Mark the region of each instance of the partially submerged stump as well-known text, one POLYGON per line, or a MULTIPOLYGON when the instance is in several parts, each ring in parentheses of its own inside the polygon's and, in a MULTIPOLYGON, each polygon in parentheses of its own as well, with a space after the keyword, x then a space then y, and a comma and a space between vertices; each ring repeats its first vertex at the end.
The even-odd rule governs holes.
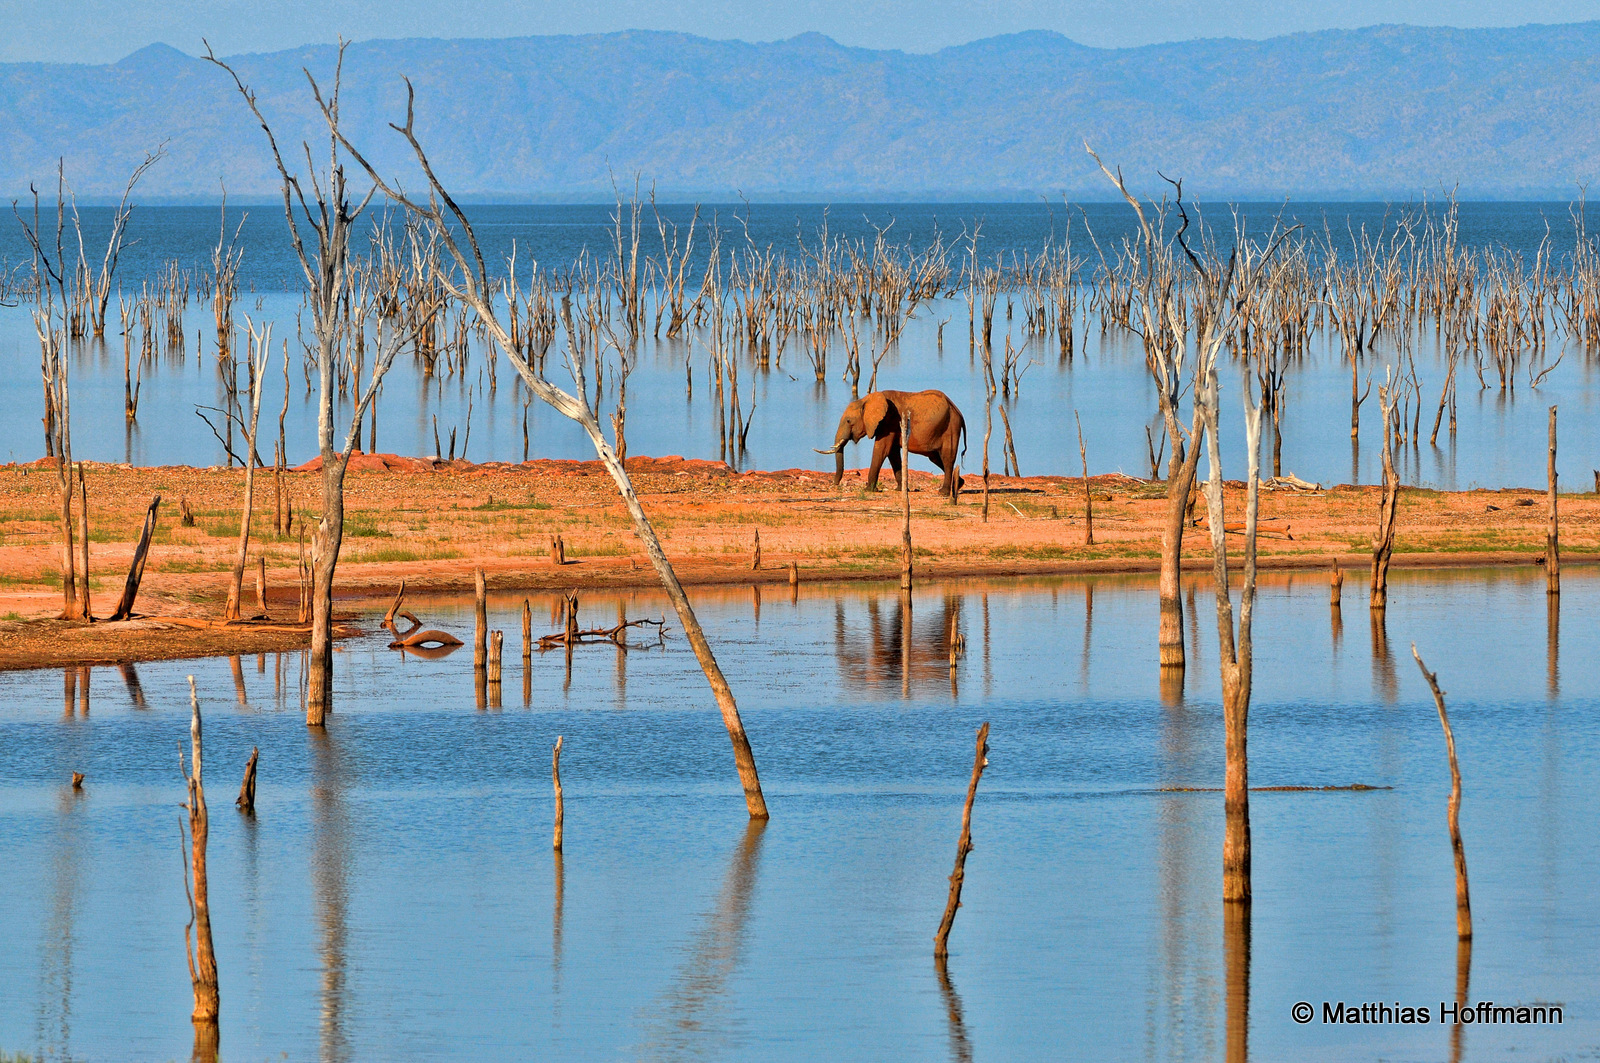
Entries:
POLYGON ((974 764, 962 816, 962 827, 953 871, 949 879, 950 887, 946 908, 935 937, 935 957, 941 959, 948 955, 948 940, 957 910, 960 906, 966 857, 974 848, 971 838, 971 816, 977 788, 987 762, 989 723, 985 722, 978 730, 974 764))
POLYGON ((258 748, 253 747, 252 752, 247 762, 239 794, 236 800, 236 805, 242 812, 253 816, 255 808, 256 776, 259 753, 258 748))

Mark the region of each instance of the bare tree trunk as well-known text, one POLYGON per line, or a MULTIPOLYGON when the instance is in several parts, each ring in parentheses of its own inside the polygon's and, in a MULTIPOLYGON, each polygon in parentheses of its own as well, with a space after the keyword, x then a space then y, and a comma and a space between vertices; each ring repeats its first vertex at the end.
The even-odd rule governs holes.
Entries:
POLYGON ((247 563, 253 506, 255 459, 261 398, 264 387, 264 375, 270 353, 271 324, 266 325, 259 334, 253 324, 248 324, 249 344, 247 355, 252 364, 249 379, 250 416, 245 431, 245 479, 240 528, 235 559, 223 618, 228 621, 239 620, 245 567, 247 563))
POLYGON ((1560 595, 1560 566, 1557 485, 1557 406, 1553 405, 1549 408, 1548 453, 1548 522, 1545 560, 1548 595, 1560 595))
MULTIPOLYGON (((455 278, 440 278, 477 314, 478 320, 533 393, 557 411, 582 426, 616 486, 654 568, 676 612, 685 635, 708 680, 731 741, 750 817, 761 820, 769 817, 751 748, 731 689, 720 668, 689 601, 637 497, 625 468, 602 432, 596 412, 583 396, 585 391, 581 356, 572 361, 578 396, 570 395, 550 383, 525 359, 519 345, 513 343, 492 304, 492 291, 482 253, 469 219, 438 180, 415 133, 413 101, 409 93, 406 125, 394 127, 410 145, 429 185, 430 197, 426 203, 412 199, 384 179, 338 130, 336 108, 323 107, 331 133, 367 172, 375 186, 418 217, 431 221, 460 272, 455 278)), ((568 311, 568 340, 576 334, 568 311)))
POLYGON ((1386 609, 1387 591, 1387 573, 1394 544, 1398 489, 1398 479, 1393 460, 1393 437, 1392 422, 1397 398, 1392 387, 1380 389, 1380 397, 1384 437, 1382 453, 1383 485, 1379 511, 1379 523, 1372 541, 1372 554, 1369 603, 1372 610, 1381 612, 1386 609))
POLYGON ((962 815, 962 825, 953 872, 949 878, 950 888, 946 907, 935 937, 935 957, 940 960, 948 955, 948 940, 960 901, 964 878, 964 869, 966 858, 973 848, 971 836, 971 816, 977 788, 984 769, 987 765, 989 723, 985 722, 977 732, 975 759, 962 815))
POLYGON ((209 911, 206 855, 209 823, 202 778, 202 738, 201 715, 192 675, 190 679, 192 714, 190 731, 192 768, 187 777, 188 798, 187 803, 191 845, 191 864, 193 871, 193 888, 190 894, 191 919, 185 934, 195 1005, 191 1020, 196 1024, 216 1024, 219 1014, 220 998, 209 911))
POLYGON ((1447 752, 1452 781, 1452 787, 1447 809, 1447 816, 1454 861, 1456 893, 1456 917, 1459 940, 1469 940, 1473 936, 1467 868, 1459 822, 1459 812, 1461 797, 1461 781, 1452 729, 1448 719, 1443 693, 1438 686, 1436 674, 1429 672, 1413 644, 1413 654, 1431 691, 1445 736, 1447 752))
POLYGON ((79 606, 81 618, 86 621, 92 621, 90 574, 90 535, 86 485, 82 463, 78 464, 78 483, 80 498, 80 510, 79 514, 82 560, 79 606))
POLYGON ((258 748, 253 747, 252 752, 247 762, 236 806, 246 814, 253 815, 255 810, 255 801, 257 766, 259 754, 258 748))
POLYGON ((141 581, 145 563, 155 527, 158 507, 161 499, 159 493, 152 498, 131 564, 123 592, 115 611, 110 619, 114 621, 126 620, 132 615, 133 607, 141 581))
POLYGON ((1092 498, 1086 456, 1086 449, 1081 429, 1081 423, 1075 410, 1075 417, 1083 471, 1083 479, 1085 502, 1085 533, 1084 544, 1090 546, 1094 545, 1092 506, 1092 498))
MULTIPOLYGON (((903 519, 903 537, 901 587, 902 591, 911 591, 913 584, 913 550, 911 525, 909 450, 908 446, 911 427, 910 416, 902 411, 901 422, 901 488, 903 519)), ((909 630, 903 633, 903 637, 909 640, 909 630)))
POLYGON ((1182 462, 1170 472, 1167 487, 1165 520, 1162 531, 1159 583, 1160 611, 1159 634, 1159 662, 1161 667, 1183 669, 1186 664, 1182 610, 1180 598, 1182 545, 1186 525, 1190 494, 1194 485, 1201 449, 1203 426, 1197 418, 1190 446, 1182 462))
POLYGON ((475 590, 474 669, 479 672, 486 667, 488 648, 487 642, 488 636, 486 605, 486 584, 484 570, 480 567, 474 571, 475 590))
POLYGON ((563 745, 563 737, 559 735, 553 748, 552 761, 552 774, 554 794, 553 841, 554 851, 559 854, 563 848, 564 812, 564 798, 559 769, 559 763, 563 745))

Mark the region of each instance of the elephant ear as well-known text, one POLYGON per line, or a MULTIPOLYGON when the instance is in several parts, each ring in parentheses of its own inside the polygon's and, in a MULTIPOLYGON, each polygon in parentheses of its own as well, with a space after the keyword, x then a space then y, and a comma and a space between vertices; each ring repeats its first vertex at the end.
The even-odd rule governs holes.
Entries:
POLYGON ((866 396, 863 403, 863 421, 867 437, 878 438, 881 430, 886 431, 892 426, 891 417, 898 419, 898 415, 884 393, 874 392, 866 396))

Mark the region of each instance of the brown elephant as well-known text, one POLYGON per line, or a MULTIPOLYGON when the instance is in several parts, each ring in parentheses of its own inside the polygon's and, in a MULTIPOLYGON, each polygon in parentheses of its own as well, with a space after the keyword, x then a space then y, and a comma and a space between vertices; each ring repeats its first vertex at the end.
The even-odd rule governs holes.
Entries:
POLYGON ((944 473, 939 492, 954 501, 961 487, 957 467, 958 455, 964 452, 965 430, 963 415, 942 391, 929 390, 914 393, 898 391, 873 392, 852 401, 841 415, 833 447, 816 452, 836 455, 835 486, 843 479, 845 445, 870 437, 875 441, 867 482, 868 490, 876 490, 880 469, 887 458, 895 475, 897 488, 901 483, 901 417, 909 417, 908 451, 927 457, 944 473))

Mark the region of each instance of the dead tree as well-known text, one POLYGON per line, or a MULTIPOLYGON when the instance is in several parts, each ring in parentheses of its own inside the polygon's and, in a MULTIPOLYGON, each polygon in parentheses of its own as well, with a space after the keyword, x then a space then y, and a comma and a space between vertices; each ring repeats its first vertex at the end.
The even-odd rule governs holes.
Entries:
MULTIPOLYGON (((186 863, 185 885, 190 907, 190 922, 185 928, 185 940, 194 997, 192 1020, 197 1026, 217 1023, 220 1006, 218 975, 213 946, 209 906, 206 856, 209 824, 202 777, 202 739, 201 716, 193 677, 189 676, 192 712, 190 733, 191 741, 191 770, 184 771, 187 788, 187 811, 190 840, 190 861, 186 863), (192 865, 193 883, 191 890, 187 872, 192 865)), ((180 745, 180 770, 183 771, 183 757, 180 745)))
MULTIPOLYGON (((1184 295, 1171 245, 1163 233, 1164 213, 1158 210, 1152 221, 1138 199, 1129 192, 1119 170, 1114 174, 1084 145, 1135 212, 1139 223, 1138 332, 1143 340, 1147 364, 1157 387, 1158 403, 1170 443, 1166 489, 1167 507, 1163 525, 1159 585, 1159 662, 1162 667, 1183 668, 1186 660, 1180 595, 1182 542, 1201 449, 1202 418, 1198 407, 1192 410, 1190 428, 1185 432, 1178 407, 1183 390, 1188 328, 1184 320, 1184 295)), ((1212 314, 1199 314, 1197 323, 1200 349, 1221 342, 1221 333, 1212 314)), ((1181 183, 1177 189, 1181 205, 1181 183)))
MULTIPOLYGON (((67 354, 69 304, 64 263, 64 242, 66 191, 63 168, 59 165, 54 250, 45 243, 41 224, 38 193, 35 189, 32 225, 13 206, 34 256, 34 291, 36 303, 31 315, 41 346, 41 374, 44 393, 46 454, 54 456, 62 540, 61 573, 63 600, 62 619, 87 619, 87 602, 81 597, 74 546, 73 511, 74 488, 70 422, 70 387, 69 358, 67 354)), ((82 581, 82 593, 87 594, 87 573, 82 581)))
POLYGON ((265 323, 259 331, 247 318, 249 341, 248 357, 251 369, 249 376, 249 411, 248 420, 240 416, 241 428, 245 436, 245 472, 244 495, 236 554, 225 609, 224 620, 239 620, 245 567, 247 563, 253 505, 256 443, 265 371, 270 353, 271 323, 265 323))
POLYGON ((318 386, 318 437, 322 479, 322 510, 312 542, 311 640, 306 699, 307 726, 322 726, 331 701, 333 661, 333 584, 344 531, 344 479, 363 419, 408 330, 400 323, 384 335, 384 318, 378 314, 378 334, 371 375, 365 387, 356 379, 357 396, 342 451, 335 448, 334 416, 337 393, 336 358, 349 323, 350 271, 350 234, 376 189, 353 205, 340 159, 339 102, 344 46, 340 46, 331 96, 324 98, 309 70, 304 71, 329 130, 327 166, 319 175, 308 144, 304 146, 311 194, 308 198, 300 177, 289 170, 254 94, 227 63, 215 57, 207 43, 207 59, 226 71, 265 134, 279 175, 290 238, 307 283, 315 339, 318 386), (310 249, 302 236, 302 225, 309 228, 316 243, 310 249))
POLYGON ((1545 561, 1548 595, 1560 596, 1560 584, 1559 526, 1557 492, 1557 406, 1553 405, 1549 409, 1548 448, 1548 519, 1545 561))
POLYGON ((255 802, 257 766, 260 751, 254 746, 247 762, 239 794, 236 800, 236 806, 244 813, 253 816, 255 809, 255 802))
POLYGON ((1242 583, 1237 625, 1235 629, 1228 568, 1219 418, 1218 352, 1224 336, 1231 332, 1233 311, 1249 294, 1286 233, 1275 232, 1263 250, 1248 242, 1241 222, 1235 237, 1235 248, 1224 264, 1210 251, 1195 252, 1180 231, 1178 241, 1194 269, 1210 328, 1196 358, 1194 405, 1204 427, 1208 466, 1205 494, 1212 547, 1225 730, 1225 825, 1223 855, 1223 901, 1229 905, 1249 905, 1251 898, 1251 843, 1248 798, 1248 719, 1253 677, 1253 613, 1257 578, 1260 448, 1263 409, 1255 404, 1248 378, 1242 384, 1247 461, 1242 583))
POLYGON ((323 103, 323 112, 333 136, 367 172, 376 187, 432 228, 454 262, 454 270, 439 275, 440 284, 474 311, 476 318, 534 395, 583 428, 615 484, 650 559, 676 611, 682 627, 713 692, 734 749, 735 759, 750 817, 764 820, 768 815, 753 755, 734 697, 684 591, 635 492, 625 468, 602 431, 598 407, 588 398, 581 341, 573 324, 569 300, 563 305, 576 396, 557 387, 526 359, 503 322, 475 231, 467 216, 438 178, 414 130, 414 87, 409 84, 405 124, 392 126, 408 144, 426 182, 427 199, 417 199, 403 192, 359 153, 339 129, 336 107, 323 103))
MULTIPOLYGON (((900 462, 902 473, 901 486, 903 526, 901 590, 908 592, 913 588, 913 546, 911 528, 910 483, 909 451, 908 444, 912 427, 910 413, 903 411, 901 417, 901 441, 900 462)), ((902 636, 909 641, 909 630, 902 636)))
POLYGON ((1430 689, 1444 732, 1452 785, 1447 811, 1448 824, 1453 853, 1456 891, 1456 915, 1459 940, 1470 940, 1473 936, 1467 868, 1459 821, 1459 813, 1461 798, 1461 779, 1452 730, 1448 719, 1443 693, 1438 686, 1436 673, 1429 673, 1413 643, 1413 655, 1430 689))
POLYGON ((1380 500, 1378 524, 1373 536, 1369 601, 1370 609, 1377 613, 1385 612, 1387 599, 1387 574, 1394 545, 1399 482, 1394 463, 1394 442, 1396 410, 1399 399, 1399 387, 1392 379, 1379 393, 1384 437, 1382 451, 1383 486, 1380 500))
POLYGON ((563 737, 559 735, 553 747, 552 760, 552 775, 554 792, 553 849, 557 854, 561 853, 563 846, 564 818, 564 798, 559 768, 559 763, 563 745, 563 737))
MULTIPOLYGON (((1086 454, 1086 449, 1081 428, 1081 422, 1075 409, 1074 414, 1080 448, 1080 455, 1083 471, 1083 482, 1085 502, 1085 521, 1084 544, 1088 546, 1094 546, 1092 504, 1092 499, 1086 454)), ((1181 648, 1181 627, 1180 629, 1180 650, 1181 648)))
POLYGON ((158 493, 153 498, 148 509, 140 537, 130 567, 123 592, 115 611, 110 619, 114 621, 126 620, 131 617, 156 523, 157 512, 161 498, 158 493))
POLYGON ((937 960, 948 956, 948 940, 958 908, 964 883, 964 869, 967 856, 974 848, 971 837, 971 819, 977 787, 987 763, 989 723, 985 722, 977 732, 975 758, 962 815, 962 824, 953 871, 949 879, 950 886, 946 907, 936 934, 934 953, 937 960))
POLYGON ((106 316, 114 278, 124 240, 126 224, 133 210, 129 200, 138 182, 149 168, 166 156, 164 142, 137 166, 130 176, 118 206, 112 217, 112 228, 101 269, 93 284, 93 335, 98 339, 104 336, 106 316))

